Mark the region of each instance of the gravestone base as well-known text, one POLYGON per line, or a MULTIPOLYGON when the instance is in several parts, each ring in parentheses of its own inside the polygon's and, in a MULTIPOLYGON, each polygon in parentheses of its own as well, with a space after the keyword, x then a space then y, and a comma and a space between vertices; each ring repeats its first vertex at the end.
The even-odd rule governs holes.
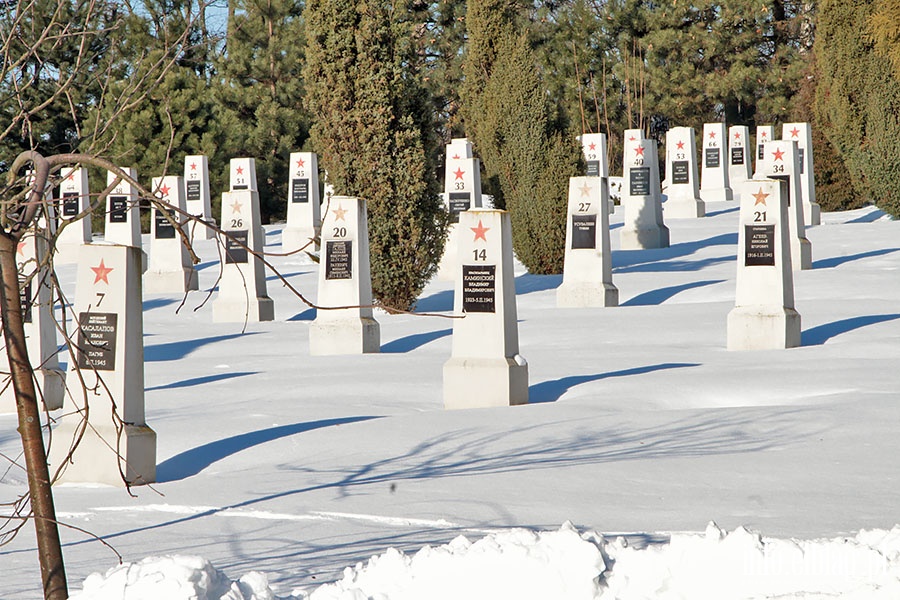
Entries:
POLYGON ((757 350, 793 348, 801 345, 801 316, 793 309, 775 306, 748 306, 737 307, 730 311, 727 318, 727 350, 757 350))
POLYGON ((707 202, 730 201, 734 200, 733 188, 723 188, 709 189, 705 190, 701 188, 700 191, 700 197, 703 202, 707 202))
MULTIPOLYGON (((58 369, 41 369, 35 368, 34 373, 36 382, 38 398, 42 400, 43 406, 46 410, 57 410, 62 408, 65 391, 65 371, 58 369)), ((11 380, 0 396, 0 414, 17 414, 17 407, 14 389, 11 380)))
POLYGON ((220 296, 213 304, 213 322, 234 323, 240 323, 245 321, 252 322, 272 321, 275 317, 274 302, 270 297, 246 298, 232 298, 228 297, 224 298, 220 296))
POLYGON ((445 244, 444 252, 442 257, 436 277, 437 281, 455 281, 458 268, 458 224, 455 223, 448 226, 448 235, 445 244))
POLYGON ((557 289, 557 308, 614 307, 618 306, 618 288, 611 283, 593 282, 575 282, 569 283, 563 282, 557 289))
MULTIPOLYGON (((70 243, 59 240, 56 241, 53 257, 53 261, 55 265, 66 264, 76 264, 78 260, 80 248, 85 244, 81 243, 70 243)), ((73 227, 76 225, 70 225, 73 227)))
POLYGON ((80 415, 76 413, 63 419, 58 428, 54 430, 55 443, 52 447, 50 460, 51 472, 65 462, 65 468, 55 483, 90 483, 124 487, 126 483, 122 479, 122 472, 129 485, 141 485, 155 482, 156 470, 156 432, 147 425, 125 425, 119 437, 111 421, 108 427, 91 426, 84 429, 84 434, 69 460, 63 455, 69 451, 69 442, 82 431, 83 425, 80 415), (116 447, 121 457, 116 456, 116 447))
POLYGON ((367 317, 333 320, 315 320, 310 325, 310 354, 317 356, 380 353, 380 325, 375 319, 367 317))
POLYGON ((144 293, 152 294, 169 293, 177 293, 181 294, 187 291, 195 291, 199 289, 197 273, 195 269, 191 268, 182 268, 181 270, 169 271, 146 271, 143 276, 142 288, 144 293))
POLYGON ((514 358, 489 358, 451 357, 443 366, 443 392, 445 409, 459 409, 501 407, 528 404, 528 366, 524 359, 518 355, 514 358))
POLYGON ((819 225, 821 224, 821 208, 819 204, 815 203, 804 204, 804 221, 807 227, 819 225))
MULTIPOLYGON (((663 206, 664 215, 666 219, 673 218, 700 218, 705 216, 705 201, 710 201, 705 196, 701 199, 686 197, 675 197, 669 196, 663 206)), ((731 190, 726 190, 730 193, 731 190)))
POLYGON ((799 256, 792 256, 793 270, 808 270, 812 269, 812 246, 810 241, 806 237, 799 239, 799 256))
POLYGON ((282 230, 282 253, 294 252, 303 248, 297 255, 301 255, 304 252, 314 252, 319 251, 319 244, 315 241, 317 237, 317 233, 314 229, 290 228, 286 228, 282 230))
POLYGON ((634 250, 647 249, 666 248, 670 247, 669 231, 667 227, 653 227, 655 228, 637 229, 622 229, 620 233, 620 248, 624 250, 634 250))

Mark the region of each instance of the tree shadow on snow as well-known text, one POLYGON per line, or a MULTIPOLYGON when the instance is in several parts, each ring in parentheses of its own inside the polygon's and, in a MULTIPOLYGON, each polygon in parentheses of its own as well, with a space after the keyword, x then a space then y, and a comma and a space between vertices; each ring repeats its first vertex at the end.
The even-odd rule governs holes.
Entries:
POLYGON ((196 475, 213 464, 228 457, 256 446, 282 438, 318 429, 380 418, 373 416, 359 416, 298 423, 254 431, 211 442, 183 452, 164 461, 157 466, 157 482, 162 483, 181 480, 196 475))
POLYGON ((444 290, 420 299, 415 304, 414 311, 419 312, 444 312, 453 310, 453 300, 454 294, 453 290, 444 290))
POLYGON ((636 306, 659 305, 681 292, 691 289, 721 283, 726 280, 705 280, 678 285, 665 287, 643 293, 633 297, 619 306, 636 306))
POLYGON ((801 345, 805 346, 822 345, 831 338, 863 327, 884 322, 900 319, 900 314, 886 314, 882 315, 869 315, 849 318, 817 326, 802 332, 801 337, 801 345))
POLYGON ((813 262, 813 269, 820 269, 836 267, 845 263, 863 259, 897 252, 900 248, 886 248, 845 256, 841 256, 824 259, 813 262))
POLYGON ((257 374, 259 372, 231 372, 205 376, 188 379, 168 384, 145 388, 145 391, 151 391, 167 389, 172 389, 190 387, 240 377, 257 374))
POLYGON ((196 350, 204 346, 221 342, 240 337, 250 335, 256 335, 256 332, 241 333, 231 334, 195 339, 145 346, 144 351, 144 358, 145 362, 155 362, 181 360, 196 350))
POLYGON ((437 339, 448 336, 452 334, 452 329, 444 329, 435 331, 414 334, 385 343, 381 348, 381 353, 403 353, 411 351, 437 339))
POLYGON ((656 371, 699 366, 699 363, 662 363, 655 365, 651 365, 612 372, 589 375, 568 376, 555 380, 538 383, 529 387, 529 404, 555 402, 574 386, 589 382, 610 378, 644 374, 656 371))

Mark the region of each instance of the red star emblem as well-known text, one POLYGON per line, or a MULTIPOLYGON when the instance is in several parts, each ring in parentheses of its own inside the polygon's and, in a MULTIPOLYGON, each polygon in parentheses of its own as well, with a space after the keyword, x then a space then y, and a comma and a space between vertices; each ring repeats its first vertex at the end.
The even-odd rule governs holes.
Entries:
POLYGON ((758 192, 754 194, 750 194, 755 198, 754 206, 761 204, 765 206, 767 205, 765 199, 770 195, 763 192, 761 187, 758 192))
POLYGON ((781 149, 777 149, 773 152, 774 158, 774 160, 783 160, 784 151, 780 150, 781 149))
POLYGON ((196 163, 191 163, 190 166, 190 170, 195 171, 197 166, 196 163))
POLYGON ((682 141, 678 141, 676 144, 677 149, 682 150, 684 149, 684 142, 682 141))
POLYGON ((242 203, 241 203, 236 200, 231 206, 233 214, 234 213, 240 213, 242 210, 242 203))
POLYGON ((90 268, 95 274, 94 285, 101 281, 109 285, 108 276, 113 269, 105 266, 103 258, 101 260, 99 266, 90 268))
POLYGON ((459 166, 458 169, 454 172, 455 178, 461 180, 463 179, 464 172, 459 166))
POLYGON ((480 239, 486 242, 486 232, 491 229, 484 227, 481 220, 479 218, 478 227, 473 228, 469 228, 475 233, 474 242, 480 239))
POLYGON ((735 140, 739 140, 741 139, 739 131, 734 134, 734 138, 735 140))
POLYGON ((762 138, 766 138, 767 137, 767 133, 766 131, 762 131, 760 134, 762 138))
POLYGON ((236 169, 237 174, 241 175, 242 173, 243 175, 243 168, 240 166, 239 165, 236 169))
POLYGON ((629 141, 636 141, 636 138, 632 135, 629 139, 629 141))
POLYGON ((168 186, 164 184, 165 185, 161 186, 160 191, 163 195, 164 196, 168 197, 170 190, 168 186))
POLYGON ((453 160, 459 160, 460 158, 461 157, 457 154, 452 157, 453 160))
POLYGON ((297 167, 300 168, 304 167, 305 166, 305 162, 302 158, 298 158, 296 162, 297 162, 297 167))
POLYGON ((19 241, 17 247, 17 253, 20 254, 24 254, 24 249, 26 245, 27 242, 23 241, 19 241))
POLYGON ((596 144, 594 143, 590 143, 588 146, 589 150, 594 151, 596 150, 596 144))
POLYGON ((795 126, 791 131, 790 129, 791 137, 794 138, 795 138, 799 136, 799 134, 800 130, 795 126))
POLYGON ((709 138, 711 139, 715 139, 716 135, 715 131, 710 131, 708 135, 709 138))
POLYGON ((74 180, 75 170, 71 170, 73 171, 70 171, 66 178, 68 180, 74 180))
POLYGON ((635 148, 636 156, 643 156, 644 150, 645 149, 641 146, 639 146, 635 148))
POLYGON ((343 209, 340 205, 334 210, 335 216, 335 220, 339 220, 346 221, 345 216, 349 209, 343 209))

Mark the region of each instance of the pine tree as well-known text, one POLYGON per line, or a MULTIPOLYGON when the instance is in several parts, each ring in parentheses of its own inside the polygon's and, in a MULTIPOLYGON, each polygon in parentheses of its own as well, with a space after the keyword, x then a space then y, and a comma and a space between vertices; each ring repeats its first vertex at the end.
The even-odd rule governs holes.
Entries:
MULTIPOLYGON (((264 221, 285 215, 290 152, 300 150, 308 137, 308 119, 302 105, 304 91, 302 75, 304 39, 301 3, 294 0, 233 0, 228 4, 230 13, 225 51, 217 66, 220 83, 216 86, 217 118, 225 137, 220 150, 227 157, 248 156, 256 159, 261 214, 264 221)), ((227 164, 216 174, 220 181, 227 181, 227 164)))
POLYGON ((900 79, 900 0, 877 0, 875 10, 870 20, 873 37, 878 51, 890 60, 897 78, 900 79))
POLYGON ((573 135, 559 118, 559 108, 548 101, 545 83, 540 77, 537 58, 529 42, 526 25, 513 5, 497 0, 475 0, 468 3, 467 24, 469 35, 464 68, 465 80, 462 90, 462 106, 466 129, 483 161, 486 177, 497 200, 511 213, 514 252, 531 273, 561 273, 564 259, 568 177, 577 175, 580 153, 573 135))
POLYGON ((307 108, 317 118, 311 130, 313 145, 338 194, 362 197, 367 202, 373 295, 383 307, 404 310, 412 305, 436 269, 443 250, 446 218, 437 194, 436 161, 438 146, 432 119, 432 102, 421 81, 421 59, 413 38, 418 21, 410 3, 363 0, 355 4, 337 0, 311 0, 305 10, 308 41, 305 72, 307 108))

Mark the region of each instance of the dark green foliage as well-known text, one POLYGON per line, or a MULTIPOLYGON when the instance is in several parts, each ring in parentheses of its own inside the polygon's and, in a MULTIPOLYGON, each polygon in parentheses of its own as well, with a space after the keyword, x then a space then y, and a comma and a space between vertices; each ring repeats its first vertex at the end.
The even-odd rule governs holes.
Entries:
POLYGON ((900 83, 894 76, 889 61, 877 53, 868 28, 875 4, 872 0, 826 0, 820 4, 816 44, 819 78, 816 96, 815 113, 824 133, 840 154, 850 173, 855 192, 861 201, 873 202, 880 208, 895 216, 900 216, 900 192, 896 184, 900 176, 900 83))
POLYGON ((509 210, 512 224, 514 250, 520 261, 533 273, 558 273, 562 271, 564 256, 568 178, 577 174, 580 155, 574 136, 560 120, 558 107, 548 101, 545 83, 540 76, 537 58, 530 45, 521 15, 511 4, 495 0, 475 0, 468 3, 467 25, 469 34, 462 99, 462 110, 467 132, 484 164, 486 182, 500 205, 509 210))
POLYGON ((438 145, 432 120, 431 101, 422 84, 419 69, 420 58, 413 42, 415 23, 410 4, 365 0, 355 4, 339 0, 310 0, 305 11, 308 45, 305 71, 307 108, 316 119, 311 131, 313 146, 338 194, 362 197, 367 201, 373 295, 383 307, 404 310, 412 306, 428 279, 434 274, 443 250, 446 218, 439 201, 436 174, 438 145))

